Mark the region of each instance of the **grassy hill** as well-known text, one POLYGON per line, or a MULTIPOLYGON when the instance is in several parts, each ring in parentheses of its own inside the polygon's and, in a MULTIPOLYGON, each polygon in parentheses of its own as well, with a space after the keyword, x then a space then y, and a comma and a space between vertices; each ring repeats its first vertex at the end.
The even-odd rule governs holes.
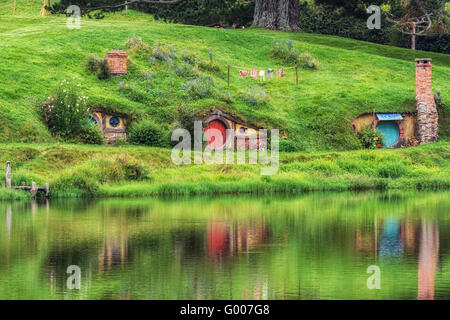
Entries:
MULTIPOLYGON (((17 0, 16 14, 12 16, 12 1, 0 0, 0 163, 12 161, 14 185, 50 182, 52 196, 126 196, 243 193, 299 192, 317 190, 346 190, 412 188, 450 188, 449 144, 450 66, 450 55, 422 52, 329 36, 250 29, 242 30, 227 30, 171 24, 155 21, 150 16, 135 12, 109 15, 103 20, 82 19, 81 29, 67 29, 65 16, 40 17, 41 2, 36 0, 17 0), (218 107, 256 126, 279 129, 299 146, 303 152, 281 154, 279 174, 269 177, 260 175, 260 166, 242 165, 197 165, 175 166, 170 159, 170 150, 126 145, 118 147, 69 145, 57 143, 37 115, 35 107, 48 98, 63 79, 79 84, 83 93, 89 97, 91 107, 123 113, 129 116, 132 124, 143 117, 149 117, 171 129, 179 122, 179 108, 205 112, 218 107), (415 111, 415 70, 414 61, 415 57, 431 57, 433 61, 433 87, 441 91, 445 106, 441 111, 440 142, 415 148, 390 150, 335 151, 357 147, 357 140, 350 125, 351 119, 362 113, 375 111, 415 111), (150 46, 171 47, 177 57, 175 61, 152 63, 149 57, 136 50, 129 52, 131 63, 128 75, 101 81, 86 70, 85 59, 90 54, 102 56, 112 48, 125 48, 125 42, 138 35, 150 46), (295 74, 290 70, 285 78, 262 82, 239 77, 239 68, 272 69, 293 66, 271 57, 272 41, 293 40, 294 46, 302 53, 307 52, 320 61, 320 70, 300 69, 300 84, 295 86, 295 74), (186 89, 187 83, 200 76, 210 77, 214 83, 214 93, 204 98, 193 98, 186 89), (195 66, 193 75, 178 69, 186 52, 198 59, 198 65, 207 63, 211 52, 221 70, 212 72, 195 66), (267 95, 263 104, 253 104, 244 97, 263 92, 267 95), (227 87, 227 65, 232 65, 231 86, 227 87)), ((12 192, 0 187, 0 199, 24 198, 26 194, 12 192)))
POLYGON ((0 0, 0 124, 0 142, 53 142, 52 137, 37 116, 34 106, 48 98, 61 80, 66 79, 80 84, 83 92, 93 106, 127 114, 133 121, 147 115, 170 127, 178 121, 178 107, 187 107, 204 111, 219 107, 257 126, 280 128, 282 133, 297 142, 302 150, 350 149, 356 147, 356 139, 349 124, 354 117, 364 112, 379 111, 413 111, 415 107, 415 80, 414 57, 431 57, 433 61, 433 88, 441 90, 446 109, 442 118, 441 137, 446 138, 448 131, 447 117, 450 101, 450 55, 416 51, 329 36, 250 29, 242 30, 228 30, 171 24, 155 21, 148 15, 132 12, 127 17, 123 14, 112 14, 101 20, 82 19, 81 29, 67 29, 65 16, 39 17, 41 2, 36 0, 17 0, 16 16, 12 16, 12 1, 0 0), (185 85, 191 78, 178 75, 170 63, 151 64, 148 57, 130 53, 133 64, 128 75, 107 80, 99 80, 85 69, 85 57, 90 54, 102 56, 112 48, 124 48, 126 41, 132 36, 140 36, 149 46, 158 43, 164 46, 171 44, 182 55, 186 50, 204 62, 208 62, 210 50, 214 59, 222 68, 221 73, 198 70, 198 74, 212 77, 215 88, 214 96, 195 100, 185 91, 185 85), (296 48, 301 52, 308 51, 320 61, 320 70, 300 69, 300 86, 295 86, 295 75, 291 70, 284 79, 261 83, 239 77, 239 67, 262 69, 292 66, 270 56, 273 40, 293 40, 296 48), (241 97, 256 92, 265 92, 268 102, 261 105, 253 105, 241 97), (227 88, 226 65, 232 65, 231 86, 227 88), (150 83, 142 78, 150 73, 154 76, 150 83))

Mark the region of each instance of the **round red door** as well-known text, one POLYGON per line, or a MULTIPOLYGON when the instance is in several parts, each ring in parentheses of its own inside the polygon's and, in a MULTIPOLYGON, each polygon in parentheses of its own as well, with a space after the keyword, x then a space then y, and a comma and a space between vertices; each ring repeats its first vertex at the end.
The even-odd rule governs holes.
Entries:
POLYGON ((222 121, 218 120, 214 120, 210 122, 209 122, 204 131, 206 136, 208 140, 208 144, 211 149, 216 149, 220 148, 225 144, 226 140, 226 127, 224 123, 222 121), (221 134, 217 134, 218 131, 221 134), (211 130, 211 129, 215 129, 216 130, 211 130))

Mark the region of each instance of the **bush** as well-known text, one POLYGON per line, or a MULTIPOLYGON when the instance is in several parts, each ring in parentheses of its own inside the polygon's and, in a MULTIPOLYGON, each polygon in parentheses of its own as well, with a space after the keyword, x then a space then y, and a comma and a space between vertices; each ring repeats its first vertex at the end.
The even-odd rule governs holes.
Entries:
POLYGON ((216 62, 215 63, 212 51, 213 50, 208 50, 209 60, 208 62, 201 62, 199 65, 200 68, 206 71, 211 72, 221 72, 222 70, 221 66, 216 62))
POLYGON ((103 133, 102 133, 97 125, 92 123, 88 122, 82 130, 80 134, 80 139, 83 143, 87 144, 102 145, 105 143, 105 139, 103 133))
POLYGON ((108 63, 106 59, 101 59, 98 57, 94 55, 91 54, 86 57, 86 66, 87 70, 93 74, 94 74, 101 80, 105 79, 109 79, 111 76, 111 72, 108 63))
POLYGON ((142 39, 142 38, 138 36, 135 36, 131 37, 126 41, 125 46, 128 50, 130 53, 134 53, 140 55, 149 53, 151 49, 150 48, 142 39))
POLYGON ((87 70, 94 74, 96 74, 99 68, 99 65, 101 61, 98 57, 92 54, 90 54, 86 57, 86 61, 85 63, 87 70))
POLYGON ((99 69, 97 73, 97 75, 98 79, 103 80, 111 78, 111 72, 110 68, 106 59, 105 59, 101 61, 99 65, 99 69))
POLYGON ((193 98, 203 98, 214 95, 214 84, 213 80, 209 77, 203 76, 201 76, 197 78, 186 83, 184 87, 186 92, 193 98))
POLYGON ((124 172, 124 175, 125 179, 130 180, 141 180, 145 179, 148 173, 146 169, 137 161, 134 159, 129 157, 125 154, 125 155, 121 156, 118 160, 122 167, 124 172))
POLYGON ((66 139, 70 139, 79 134, 84 128, 86 121, 90 114, 90 111, 87 105, 87 97, 80 95, 78 88, 81 85, 73 86, 70 82, 63 80, 58 87, 54 96, 47 101, 42 107, 39 112, 45 121, 51 133, 56 136, 66 139))
POLYGON ((299 147, 298 144, 291 140, 285 139, 280 139, 279 142, 279 151, 282 152, 295 152, 299 151, 299 147))
MULTIPOLYGON (((151 49, 151 58, 150 56, 151 61, 157 60, 165 62, 167 61, 174 60, 177 58, 177 53, 172 44, 171 44, 167 46, 157 42, 151 49)), ((153 63, 151 62, 151 64, 155 64, 153 63)))
POLYGON ((91 196, 99 191, 99 186, 95 179, 92 175, 88 175, 83 172, 79 172, 78 171, 67 173, 62 175, 53 182, 52 185, 53 192, 57 194, 59 193, 75 195, 82 196, 91 196))
POLYGON ((387 178, 398 178, 400 177, 408 174, 410 170, 406 165, 401 162, 396 162, 398 163, 382 163, 378 168, 378 174, 380 177, 387 178))
POLYGON ((184 62, 194 66, 197 65, 198 61, 197 57, 193 54, 190 53, 186 50, 185 50, 182 55, 181 58, 184 62))
POLYGON ((170 135, 169 131, 165 129, 151 120, 147 119, 144 119, 132 125, 128 133, 128 139, 130 143, 138 145, 144 145, 156 147, 166 147, 170 146, 170 135))
POLYGON ((362 128, 361 129, 357 134, 363 148, 372 149, 381 148, 383 144, 383 135, 376 130, 372 129, 370 126, 366 126, 362 128))
POLYGON ((320 65, 318 60, 312 56, 309 52, 307 52, 300 54, 298 50, 293 46, 293 40, 281 40, 279 41, 272 41, 271 55, 276 58, 280 59, 286 63, 301 66, 299 67, 314 69, 319 69, 320 65))
POLYGON ((266 105, 269 101, 269 98, 264 90, 259 89, 255 88, 253 88, 249 90, 250 91, 240 93, 240 98, 247 104, 253 106, 262 106, 266 105))
POLYGON ((279 41, 272 41, 271 55, 274 57, 279 59, 287 63, 293 64, 297 64, 298 62, 299 57, 300 53, 298 51, 293 45, 293 41, 291 40, 281 40, 279 41))
POLYGON ((194 66, 190 64, 185 62, 177 64, 176 61, 173 65, 173 69, 176 74, 181 77, 187 78, 191 78, 198 77, 198 72, 194 66))
POLYGON ((318 60, 319 59, 314 58, 309 52, 305 52, 305 53, 299 55, 298 60, 299 66, 303 67, 304 68, 314 69, 318 70, 320 68, 320 64, 318 60))

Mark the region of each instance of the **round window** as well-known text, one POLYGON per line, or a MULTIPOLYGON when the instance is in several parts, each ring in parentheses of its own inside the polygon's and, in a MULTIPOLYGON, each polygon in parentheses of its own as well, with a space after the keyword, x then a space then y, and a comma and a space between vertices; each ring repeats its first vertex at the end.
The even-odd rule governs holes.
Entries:
POLYGON ((89 124, 94 125, 98 125, 98 124, 95 118, 94 117, 90 117, 88 120, 89 124))
POLYGON ((119 126, 120 122, 119 118, 115 117, 112 117, 109 122, 112 127, 115 127, 119 126))

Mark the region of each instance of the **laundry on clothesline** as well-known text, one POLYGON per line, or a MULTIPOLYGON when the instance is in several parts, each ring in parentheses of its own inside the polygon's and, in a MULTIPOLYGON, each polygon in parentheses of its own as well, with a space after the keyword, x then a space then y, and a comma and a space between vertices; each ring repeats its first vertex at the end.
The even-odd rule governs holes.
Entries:
POLYGON ((247 71, 241 70, 240 72, 240 76, 245 78, 246 77, 248 76, 249 72, 247 71))
POLYGON ((270 68, 267 70, 267 78, 269 81, 272 77, 273 79, 274 70, 270 68))
POLYGON ((261 77, 264 82, 265 79, 265 71, 264 70, 260 70, 259 75, 260 79, 261 77))
MULTIPOLYGON (((255 79, 253 80, 258 80, 258 78, 261 80, 265 81, 266 80, 275 79, 275 74, 277 78, 282 78, 286 76, 286 70, 285 68, 278 69, 268 68, 267 70, 263 70, 251 69, 248 71, 249 69, 245 70, 244 68, 234 67, 235 68, 239 70, 239 73, 240 77, 244 78, 249 77, 255 79)), ((288 68, 286 69, 291 69, 292 68, 288 68)))

